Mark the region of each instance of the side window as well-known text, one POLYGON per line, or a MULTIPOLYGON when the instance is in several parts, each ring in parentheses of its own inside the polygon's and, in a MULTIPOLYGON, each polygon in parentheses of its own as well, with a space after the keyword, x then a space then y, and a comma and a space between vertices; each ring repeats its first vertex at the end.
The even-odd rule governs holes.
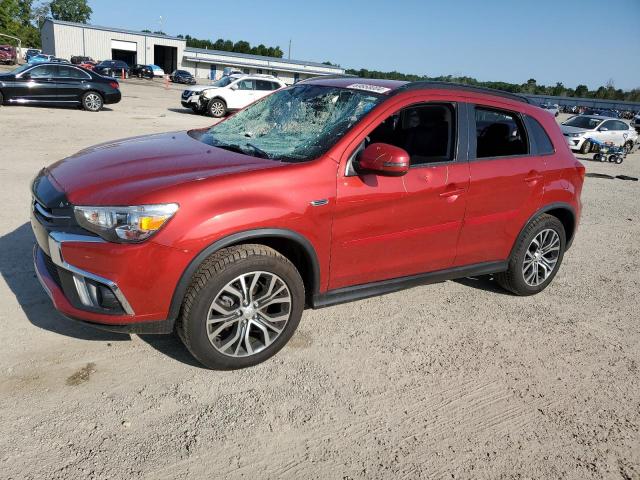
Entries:
POLYGON ((530 116, 526 116, 526 126, 529 135, 535 144, 536 150, 535 154, 542 155, 554 153, 554 147, 548 135, 542 126, 537 120, 530 116))
POLYGON ((599 128, 599 130, 604 129, 605 129, 608 131, 616 130, 615 122, 613 121, 604 121, 599 128))
POLYGON ((507 156, 524 155, 528 154, 528 144, 525 131, 518 115, 511 112, 495 109, 476 107, 475 111, 476 129, 476 158, 490 158, 507 156))
POLYGON ((452 104, 424 104, 409 107, 402 110, 384 120, 368 137, 368 143, 386 143, 405 149, 410 156, 412 166, 430 163, 450 161, 454 159, 455 145, 455 110, 452 104))
POLYGON ((66 67, 60 66, 58 73, 58 78, 63 78, 86 79, 91 77, 78 69, 70 67, 66 67))
POLYGON ((273 90, 277 90, 282 87, 281 86, 281 85, 275 82, 271 82, 271 89, 273 90))
POLYGON ((256 80, 256 89, 264 91, 265 90, 272 90, 272 83, 264 80, 256 80))
POLYGON ((254 81, 252 80, 242 80, 238 82, 238 89, 241 90, 253 90, 254 88, 254 81))
POLYGON ((629 126, 624 122, 618 120, 618 121, 615 122, 617 127, 617 130, 624 131, 628 130, 629 128, 629 126))
POLYGON ((35 68, 29 71, 31 78, 54 78, 57 74, 58 67, 54 65, 44 65, 35 68))

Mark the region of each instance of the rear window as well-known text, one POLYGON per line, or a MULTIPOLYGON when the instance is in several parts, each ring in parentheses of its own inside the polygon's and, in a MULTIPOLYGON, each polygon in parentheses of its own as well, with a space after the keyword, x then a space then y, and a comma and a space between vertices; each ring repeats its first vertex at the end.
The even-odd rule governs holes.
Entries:
POLYGON ((541 155, 550 154, 555 152, 552 142, 544 129, 540 123, 532 117, 526 116, 525 120, 529 135, 534 145, 536 152, 534 153, 541 155))

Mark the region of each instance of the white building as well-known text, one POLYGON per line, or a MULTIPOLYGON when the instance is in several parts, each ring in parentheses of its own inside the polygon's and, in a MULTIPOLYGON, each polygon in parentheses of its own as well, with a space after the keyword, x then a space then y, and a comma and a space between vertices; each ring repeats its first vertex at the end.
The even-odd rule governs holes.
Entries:
POLYGON ((123 60, 130 65, 137 64, 154 64, 160 66, 167 74, 177 69, 189 70, 197 79, 214 79, 221 78, 224 67, 230 67, 249 73, 262 73, 277 76, 288 84, 314 76, 323 75, 344 74, 344 69, 319 63, 214 50, 198 49, 187 47, 184 39, 162 35, 47 19, 41 30, 42 47, 43 53, 68 59, 72 56, 88 56, 97 61, 111 59, 123 60))

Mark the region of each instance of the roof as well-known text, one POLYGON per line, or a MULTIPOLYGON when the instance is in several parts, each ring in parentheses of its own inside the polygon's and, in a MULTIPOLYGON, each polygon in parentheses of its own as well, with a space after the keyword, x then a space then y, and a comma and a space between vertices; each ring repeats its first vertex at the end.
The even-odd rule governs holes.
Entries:
POLYGON ((338 67, 321 63, 301 60, 295 60, 276 57, 248 54, 226 51, 186 47, 184 52, 195 53, 203 53, 208 54, 251 59, 256 60, 272 62, 276 61, 277 62, 287 63, 301 65, 306 65, 325 68, 330 68, 344 70, 340 67, 338 67))
POLYGON ((526 97, 508 92, 487 88, 449 82, 423 81, 409 82, 394 80, 362 78, 346 75, 336 75, 334 76, 315 77, 302 82, 306 83, 343 88, 358 88, 362 90, 367 90, 366 86, 371 87, 370 91, 389 95, 403 91, 433 89, 436 90, 461 90, 469 92, 498 96, 525 103, 530 103, 526 97))
POLYGON ((166 35, 151 33, 139 31, 116 28, 87 24, 58 20, 47 18, 44 22, 50 22, 54 24, 83 28, 113 32, 151 37, 162 38, 172 40, 185 41, 185 39, 166 35))

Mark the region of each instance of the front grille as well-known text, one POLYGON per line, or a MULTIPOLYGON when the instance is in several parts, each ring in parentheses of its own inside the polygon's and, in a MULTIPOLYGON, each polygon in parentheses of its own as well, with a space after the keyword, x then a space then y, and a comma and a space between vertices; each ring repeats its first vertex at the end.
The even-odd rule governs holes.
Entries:
POLYGON ((192 92, 189 90, 184 90, 182 94, 182 99, 186 100, 187 99, 191 96, 192 92))

